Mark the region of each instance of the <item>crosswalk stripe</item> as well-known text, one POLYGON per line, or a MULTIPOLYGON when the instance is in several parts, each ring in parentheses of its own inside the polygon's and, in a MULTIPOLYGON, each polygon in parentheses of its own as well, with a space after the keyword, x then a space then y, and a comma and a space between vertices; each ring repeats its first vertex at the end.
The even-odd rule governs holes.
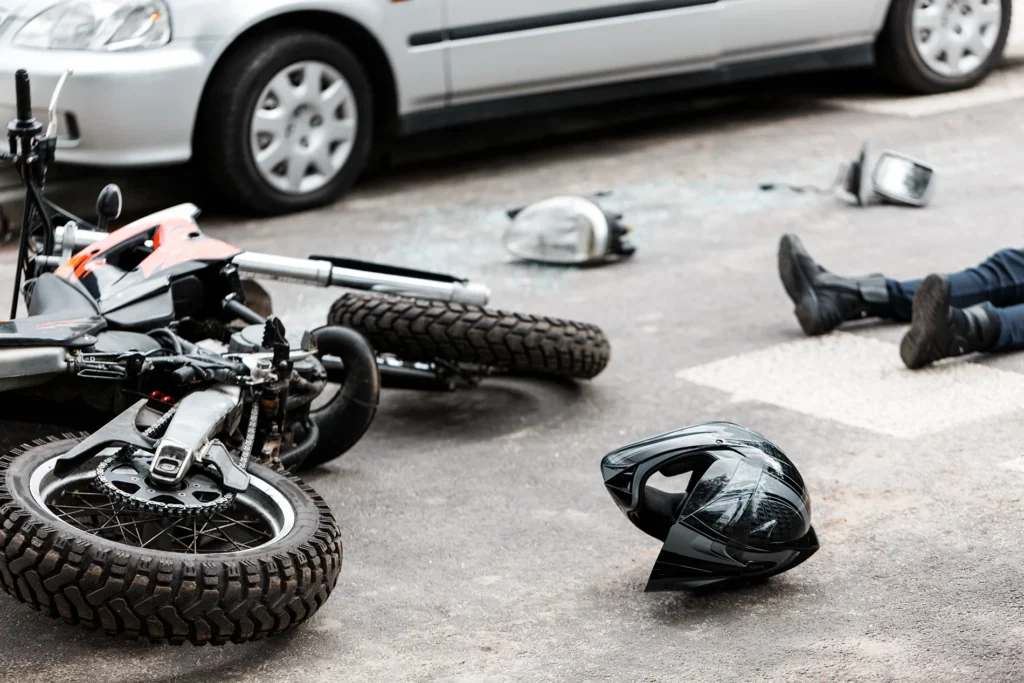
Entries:
POLYGON ((734 401, 757 401, 890 436, 914 438, 1018 410, 1024 392, 1024 374, 1000 370, 962 359, 943 362, 925 370, 911 371, 902 366, 897 345, 857 334, 839 332, 819 338, 807 338, 677 371, 676 378, 729 393, 734 401))

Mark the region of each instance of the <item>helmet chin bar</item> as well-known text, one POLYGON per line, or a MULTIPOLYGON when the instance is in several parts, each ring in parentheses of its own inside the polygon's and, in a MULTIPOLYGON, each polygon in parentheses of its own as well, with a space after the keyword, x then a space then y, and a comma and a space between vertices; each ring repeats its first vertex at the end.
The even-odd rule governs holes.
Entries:
POLYGON ((603 458, 602 467, 606 488, 622 511, 641 530, 665 543, 648 580, 647 591, 695 589, 760 579, 791 569, 809 558, 820 546, 810 522, 810 500, 798 470, 779 448, 758 433, 730 423, 714 422, 681 429, 618 449, 603 458), (691 477, 685 493, 667 493, 646 484, 655 472, 669 477, 689 473, 691 477))

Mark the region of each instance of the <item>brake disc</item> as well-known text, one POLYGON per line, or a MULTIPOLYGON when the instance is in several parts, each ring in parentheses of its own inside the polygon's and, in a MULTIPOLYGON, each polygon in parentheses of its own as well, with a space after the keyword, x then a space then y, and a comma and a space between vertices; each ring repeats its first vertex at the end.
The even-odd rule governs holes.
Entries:
POLYGON ((94 481, 97 488, 111 498, 132 507, 170 517, 208 516, 230 507, 235 497, 234 492, 226 492, 213 473, 194 467, 176 487, 172 488, 156 485, 147 479, 154 456, 145 452, 127 456, 120 452, 103 460, 97 468, 94 481))

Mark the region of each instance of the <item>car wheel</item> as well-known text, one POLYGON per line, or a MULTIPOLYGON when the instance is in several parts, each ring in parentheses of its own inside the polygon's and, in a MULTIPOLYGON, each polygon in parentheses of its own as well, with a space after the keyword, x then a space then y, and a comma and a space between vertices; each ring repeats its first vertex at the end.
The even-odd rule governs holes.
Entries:
POLYGON ((365 167, 372 147, 374 114, 372 89, 365 70, 350 49, 328 37, 311 31, 293 31, 260 38, 236 51, 214 77, 207 92, 196 138, 196 153, 210 185, 238 208, 262 214, 284 213, 318 206, 339 198, 365 167))
POLYGON ((971 87, 983 80, 1001 61, 1011 24, 1012 0, 893 0, 878 46, 878 63, 884 75, 912 91, 924 94, 951 91, 971 87))

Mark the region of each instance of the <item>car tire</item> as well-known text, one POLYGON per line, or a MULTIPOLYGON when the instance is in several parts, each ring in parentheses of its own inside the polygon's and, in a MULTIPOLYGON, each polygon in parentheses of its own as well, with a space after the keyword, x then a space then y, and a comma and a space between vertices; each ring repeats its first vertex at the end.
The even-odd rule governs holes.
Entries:
POLYGON ((208 87, 197 128, 195 155, 210 189, 233 208, 262 215, 286 213, 312 208, 338 199, 351 186, 367 164, 374 136, 374 100, 369 78, 359 60, 348 48, 330 37, 312 31, 292 30, 262 37, 238 48, 215 74, 208 87), (256 109, 276 117, 267 125, 277 127, 277 110, 286 123, 274 134, 261 132, 256 109), (273 169, 256 158, 259 151, 271 150, 273 144, 280 154, 292 154, 273 169), (339 83, 346 88, 342 103, 333 109, 325 94, 339 83), (346 141, 328 139, 337 134, 348 121, 352 131, 346 141), (317 90, 312 92, 306 81, 307 74, 321 74, 317 90), (288 99, 277 94, 275 87, 279 82, 297 89, 288 91, 288 99), (326 151, 326 156, 310 157, 315 150, 326 151), (301 172, 300 186, 290 182, 301 172), (266 150, 256 147, 268 138, 266 150), (340 163, 326 172, 321 167, 340 163), (304 170, 290 173, 305 162, 304 170))
POLYGON ((931 94, 970 88, 985 79, 1001 62, 1011 24, 1012 0, 988 0, 984 5, 999 9, 998 21, 990 15, 975 14, 973 7, 956 5, 945 0, 892 0, 886 23, 877 43, 877 63, 881 74, 903 87, 918 94, 931 94), (967 51, 954 65, 949 64, 949 50, 930 51, 947 44, 959 49, 957 41, 965 41, 964 35, 973 36, 975 30, 980 37, 979 52, 989 51, 981 56, 967 51), (934 30, 923 25, 936 21, 934 30), (940 41, 930 50, 932 38, 940 41), (962 7, 968 7, 970 14, 962 14, 962 7), (953 42, 946 43, 947 37, 953 42))

